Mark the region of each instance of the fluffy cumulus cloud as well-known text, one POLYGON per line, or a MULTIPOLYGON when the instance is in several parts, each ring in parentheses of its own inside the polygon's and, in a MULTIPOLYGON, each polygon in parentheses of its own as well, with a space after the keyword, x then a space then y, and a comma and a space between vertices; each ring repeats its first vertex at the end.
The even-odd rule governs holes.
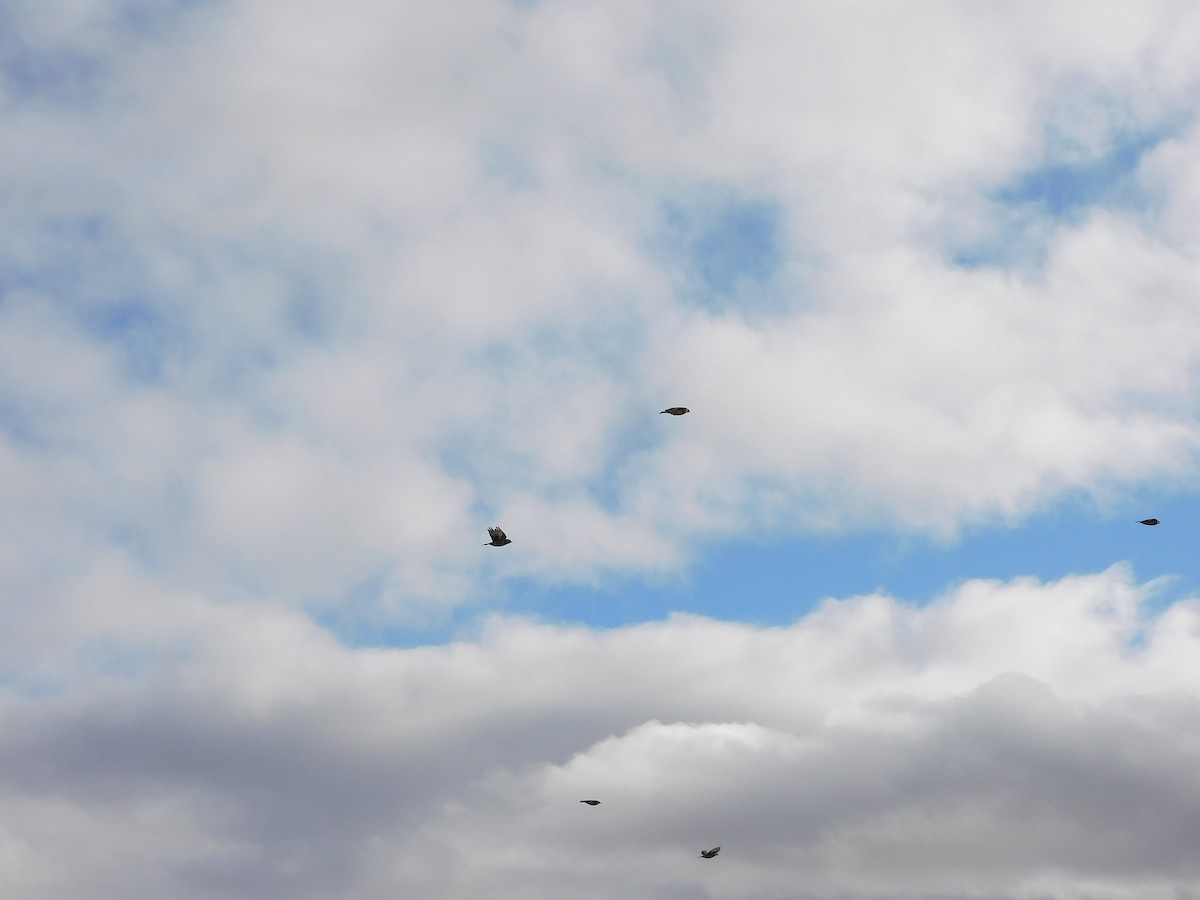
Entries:
POLYGON ((477 635, 468 630, 519 585, 627 584, 687 568, 701 548, 746 535, 935 535, 1014 525, 1071 497, 1104 506, 1139 490, 1189 484, 1200 460, 1200 125, 1200 15, 1190 2, 927 4, 318 0, 8 0, 0 11, 0 894, 23 898, 248 897, 1173 897, 1197 891, 1196 606, 1186 597, 1147 612, 1153 590, 1120 567, 1055 582, 969 582, 918 610, 885 594, 831 602, 784 629, 680 616, 603 632, 499 616, 477 635), (464 621, 471 640, 410 649, 349 647, 345 635, 410 633, 464 621), (494 521, 515 540, 503 552, 481 547, 494 521))
POLYGON ((1200 761, 1200 708, 1195 697, 1200 610, 1192 600, 1153 617, 1144 606, 1159 587, 1138 584, 1120 568, 1054 582, 968 582, 919 610, 881 594, 833 601, 789 626, 765 629, 689 616, 602 632, 508 619, 495 619, 477 641, 411 649, 346 649, 295 612, 230 610, 193 615, 182 656, 128 660, 125 672, 96 677, 96 664, 38 698, 6 696, 0 716, 0 787, 5 809, 0 858, 9 895, 25 898, 89 897, 595 897, 1177 897, 1200 888, 1195 842, 1200 806, 1194 773, 1200 761), (696 856, 714 844, 723 850, 711 863, 696 856))
POLYGON ((501 519, 527 552, 507 555, 498 573, 560 581, 677 567, 696 543, 754 526, 841 530, 870 526, 953 534, 964 524, 1018 520, 1070 491, 1106 492, 1194 474, 1197 447, 1193 172, 1198 16, 1185 4, 1015 6, 1004 14, 936 2, 921 8, 635 3, 306 3, 159 4, 111 2, 6 5, 3 104, 3 368, 7 530, 19 544, 46 540, 31 517, 59 533, 46 551, 83 565, 75 545, 116 544, 154 568, 228 590, 339 602, 368 583, 388 616, 425 602, 470 598, 484 569, 466 537, 501 519), (696 411, 685 421, 656 420, 657 409, 682 402, 696 411))

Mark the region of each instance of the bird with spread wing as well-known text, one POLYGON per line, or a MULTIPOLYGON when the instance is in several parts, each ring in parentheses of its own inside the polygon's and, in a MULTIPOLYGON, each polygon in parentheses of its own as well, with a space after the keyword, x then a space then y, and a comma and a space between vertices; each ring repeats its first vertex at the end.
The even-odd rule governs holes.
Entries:
POLYGON ((486 546, 503 546, 512 543, 507 537, 503 529, 498 526, 488 527, 488 532, 492 540, 484 545, 486 546))

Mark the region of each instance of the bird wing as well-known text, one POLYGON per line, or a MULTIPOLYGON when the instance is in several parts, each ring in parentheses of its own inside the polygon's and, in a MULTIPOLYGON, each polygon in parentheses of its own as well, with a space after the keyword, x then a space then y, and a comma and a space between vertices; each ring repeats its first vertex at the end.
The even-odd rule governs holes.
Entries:
POLYGON ((502 541, 506 539, 506 535, 500 527, 496 526, 494 527, 489 527, 488 530, 489 536, 495 541, 502 541))

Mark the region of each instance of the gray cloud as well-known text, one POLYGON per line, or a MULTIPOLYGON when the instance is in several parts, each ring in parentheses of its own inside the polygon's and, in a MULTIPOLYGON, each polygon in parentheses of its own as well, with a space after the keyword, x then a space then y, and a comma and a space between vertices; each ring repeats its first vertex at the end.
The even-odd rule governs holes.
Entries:
POLYGON ((135 674, 83 669, 51 696, 5 697, 0 742, 7 876, 30 899, 88 886, 89 896, 383 896, 406 890, 437 897, 512 896, 548 891, 583 896, 725 897, 1156 896, 1200 887, 1193 837, 1200 822, 1200 794, 1192 788, 1200 711, 1193 680, 1200 607, 1182 600, 1153 620, 1139 612, 1149 590, 1117 570, 1048 584, 972 582, 918 610, 879 595, 833 602, 786 628, 761 629, 685 616, 601 633, 498 619, 478 642, 408 650, 346 649, 293 612, 210 608, 192 631, 192 653, 161 660, 135 674), (699 868, 697 848, 720 843, 720 866, 699 868), (604 802, 592 810, 577 801, 593 795, 604 802))

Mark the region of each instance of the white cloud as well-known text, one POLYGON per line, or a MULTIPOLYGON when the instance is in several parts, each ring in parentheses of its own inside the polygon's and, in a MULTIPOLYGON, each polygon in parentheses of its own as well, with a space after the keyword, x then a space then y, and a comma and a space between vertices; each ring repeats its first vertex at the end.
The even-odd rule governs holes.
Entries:
MULTIPOLYGON (((1118 132, 1173 123, 1195 89, 1197 19, 1182 6, 1114 7, 1108 18, 1029 6, 1000 24, 986 11, 934 4, 918 16, 866 6, 841 9, 610 4, 304 5, 260 1, 158 15, 153 32, 127 31, 113 7, 92 3, 53 23, 30 5, 11 13, 30 54, 76 53, 101 73, 90 107, 16 80, 5 109, 7 285, 7 328, 20 330, 21 289, 42 294, 44 340, 77 348, 61 373, 13 355, 5 394, 28 401, 88 362, 73 405, 32 413, 36 429, 54 428, 56 458, 20 464, 84 472, 93 489, 47 486, 35 504, 60 509, 69 490, 102 542, 112 513, 175 570, 281 596, 340 597, 370 577, 389 582, 396 611, 414 594, 454 601, 472 594, 493 562, 464 550, 491 520, 509 524, 534 551, 507 571, 555 580, 676 565, 697 541, 763 524, 848 529, 868 524, 953 534, 963 523, 1014 521, 1063 494, 1190 476, 1196 459, 1194 294, 1200 274, 1190 259, 1186 205, 1171 202, 1162 214, 1097 210, 1076 223, 1032 222, 1045 263, 963 269, 946 261, 957 240, 992 233, 998 213, 987 193, 1053 158, 1053 139, 1098 155, 1118 132), (713 192, 770 203, 778 212, 779 270, 763 277, 772 302, 714 296, 696 310, 660 237, 666 205, 713 192), (696 410, 686 421, 651 422, 658 409, 681 402, 696 410)), ((1147 181, 1165 196, 1190 182, 1190 126, 1146 160, 1147 181)))

